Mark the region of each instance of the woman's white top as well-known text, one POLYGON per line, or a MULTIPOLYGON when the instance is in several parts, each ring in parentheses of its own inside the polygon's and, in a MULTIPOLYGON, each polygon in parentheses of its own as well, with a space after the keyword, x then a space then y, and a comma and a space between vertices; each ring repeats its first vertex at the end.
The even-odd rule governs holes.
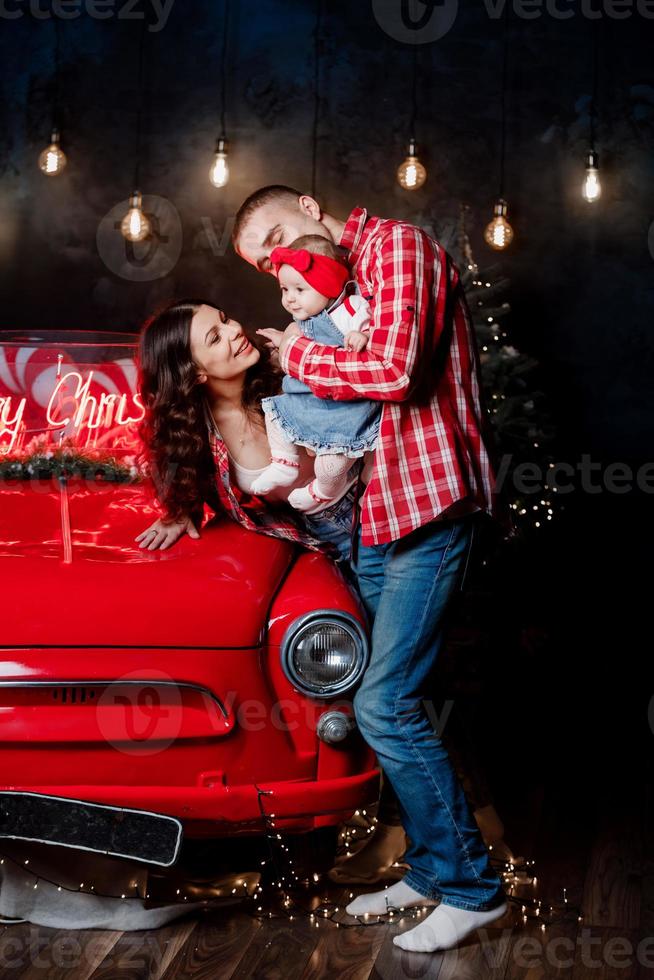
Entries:
POLYGON ((266 467, 263 467, 255 469, 247 468, 236 462, 236 460, 228 453, 229 462, 237 485, 243 492, 250 493, 253 482, 262 474, 266 467))
MULTIPOLYGON (((314 467, 313 458, 300 451, 300 466, 297 479, 291 486, 276 488, 267 495, 268 499, 278 501, 287 500, 288 496, 293 489, 307 485, 314 476, 314 467)), ((263 472, 266 467, 256 468, 248 468, 237 462, 228 450, 230 470, 236 484, 242 492, 249 493, 254 482, 263 472)), ((365 483, 369 478, 374 453, 365 453, 362 476, 365 483)), ((207 423, 216 433, 220 439, 219 431, 211 414, 205 404, 205 414, 207 423)), ((348 486, 352 484, 354 479, 348 486)))

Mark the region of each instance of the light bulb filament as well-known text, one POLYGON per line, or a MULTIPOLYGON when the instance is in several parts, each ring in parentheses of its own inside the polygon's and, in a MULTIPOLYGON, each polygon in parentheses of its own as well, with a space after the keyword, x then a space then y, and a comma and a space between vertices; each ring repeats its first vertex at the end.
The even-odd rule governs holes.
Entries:
POLYGON ((582 195, 587 202, 591 203, 597 200, 601 195, 601 186, 599 178, 598 163, 598 155, 592 148, 587 155, 586 164, 586 173, 582 190, 582 195))
POLYGON ((229 166, 227 158, 226 141, 222 136, 218 141, 217 147, 212 166, 209 175, 211 183, 218 188, 222 188, 228 183, 229 177, 229 166))
POLYGON ((511 242, 514 234, 511 226, 506 218, 507 209, 507 205, 506 201, 500 198, 495 205, 493 218, 486 227, 484 234, 485 241, 492 248, 496 250, 502 250, 508 246, 511 242))
POLYGON ((407 156, 403 162, 398 168, 397 173, 397 180, 401 187, 408 190, 412 190, 420 188, 425 182, 427 175, 426 169, 416 155, 416 145, 415 140, 411 139, 409 143, 408 152, 407 156))
POLYGON ((601 187, 597 170, 593 168, 588 168, 586 172, 586 177, 584 182, 583 193, 584 198, 589 202, 593 202, 599 198, 601 194, 601 187))
POLYGON ((67 162, 67 158, 65 154, 61 149, 59 145, 59 133, 56 129, 52 131, 51 142, 40 154, 38 160, 38 165, 41 171, 48 176, 58 175, 65 167, 67 162))
POLYGON ((121 223, 121 233, 125 239, 131 242, 139 242, 149 237, 151 233, 151 225, 149 219, 142 209, 142 201, 141 194, 135 190, 130 199, 130 208, 121 223))

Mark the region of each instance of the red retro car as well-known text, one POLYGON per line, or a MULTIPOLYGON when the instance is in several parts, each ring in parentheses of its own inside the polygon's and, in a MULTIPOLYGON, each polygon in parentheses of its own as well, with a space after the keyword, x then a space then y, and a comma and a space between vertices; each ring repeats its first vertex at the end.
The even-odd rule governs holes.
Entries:
POLYGON ((0 579, 2 586, 0 653, 0 705, 3 737, 0 752, 0 836, 49 842, 129 857, 163 867, 176 863, 182 838, 260 834, 269 827, 296 833, 334 825, 376 798, 379 774, 373 756, 356 731, 348 698, 364 670, 368 655, 365 621, 359 604, 332 561, 283 541, 246 531, 227 519, 212 519, 196 541, 185 537, 168 551, 142 551, 133 539, 158 513, 134 467, 135 426, 143 410, 135 387, 134 340, 127 335, 0 334, 0 579))

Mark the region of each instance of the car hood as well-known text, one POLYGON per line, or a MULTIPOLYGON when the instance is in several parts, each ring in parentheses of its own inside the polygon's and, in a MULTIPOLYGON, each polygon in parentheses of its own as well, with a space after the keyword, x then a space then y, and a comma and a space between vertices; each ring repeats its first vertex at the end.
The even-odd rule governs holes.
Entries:
POLYGON ((158 517, 158 511, 143 485, 92 484, 76 480, 60 486, 56 482, 36 481, 0 488, 0 580, 2 587, 0 646, 247 647, 260 643, 272 597, 293 560, 294 548, 285 541, 247 531, 229 519, 211 520, 197 541, 185 535, 167 551, 141 550, 133 539, 158 517))

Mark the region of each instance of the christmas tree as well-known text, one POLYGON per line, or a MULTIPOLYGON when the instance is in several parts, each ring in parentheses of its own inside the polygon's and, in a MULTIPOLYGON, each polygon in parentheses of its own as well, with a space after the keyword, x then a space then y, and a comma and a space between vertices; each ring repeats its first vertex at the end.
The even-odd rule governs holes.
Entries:
POLYGON ((547 472, 554 464, 550 452, 555 436, 555 429, 549 409, 547 396, 538 383, 539 363, 535 358, 520 351, 511 343, 506 324, 511 310, 507 297, 510 284, 495 263, 481 271, 474 257, 466 226, 469 207, 462 203, 456 237, 448 244, 458 266, 477 338, 482 369, 482 385, 496 440, 500 476, 514 514, 516 528, 524 531, 540 528, 553 519, 557 510, 556 490, 547 486, 547 472), (528 479, 528 486, 540 488, 528 493, 521 489, 525 475, 528 479))

